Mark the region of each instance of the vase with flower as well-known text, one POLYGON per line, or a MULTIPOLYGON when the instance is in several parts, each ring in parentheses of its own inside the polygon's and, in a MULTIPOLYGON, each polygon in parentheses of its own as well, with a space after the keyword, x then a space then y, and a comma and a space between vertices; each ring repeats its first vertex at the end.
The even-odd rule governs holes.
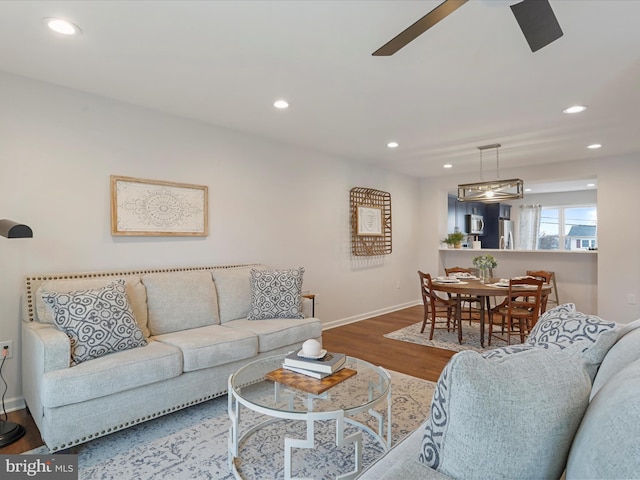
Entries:
POLYGON ((491 276, 491 272, 493 268, 497 267, 497 263, 496 258, 489 254, 485 254, 473 258, 472 262, 474 267, 478 268, 479 272, 480 280, 483 283, 488 283, 491 276))

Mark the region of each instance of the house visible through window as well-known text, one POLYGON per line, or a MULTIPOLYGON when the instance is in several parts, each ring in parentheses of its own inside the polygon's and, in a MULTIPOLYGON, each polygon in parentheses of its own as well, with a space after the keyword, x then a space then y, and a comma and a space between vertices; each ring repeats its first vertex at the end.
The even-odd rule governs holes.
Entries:
POLYGON ((597 248, 597 208, 594 204, 589 206, 553 207, 543 207, 541 213, 540 227, 538 241, 538 249, 545 250, 583 250, 591 248, 597 248))

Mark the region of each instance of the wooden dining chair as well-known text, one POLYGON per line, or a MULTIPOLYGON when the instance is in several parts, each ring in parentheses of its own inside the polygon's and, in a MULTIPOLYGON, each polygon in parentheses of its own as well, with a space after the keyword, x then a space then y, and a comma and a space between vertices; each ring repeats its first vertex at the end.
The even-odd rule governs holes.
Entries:
POLYGON ((488 345, 490 346, 493 337, 506 341, 510 346, 512 334, 517 333, 513 328, 517 327, 517 331, 520 337, 520 343, 524 343, 525 337, 531 330, 539 318, 540 312, 543 280, 531 276, 517 279, 510 279, 506 298, 505 302, 490 310, 489 319, 489 333, 488 345), (494 315, 501 316, 506 326, 506 338, 494 333, 494 315))
MULTIPOLYGON (((540 270, 527 270, 526 273, 529 276, 543 280, 544 284, 552 285, 553 273, 551 272, 540 270)), ((542 294, 541 301, 540 314, 546 312, 549 295, 547 292, 546 294, 542 294)))
MULTIPOLYGON (((474 311, 479 315, 480 309, 482 305, 482 298, 477 296, 467 295, 461 295, 461 309, 464 304, 468 305, 469 325, 472 320, 474 311)), ((472 275, 478 275, 471 268, 467 268, 456 266, 449 268, 445 268, 445 274, 448 276, 454 276, 459 273, 466 273, 472 275)), ((448 294, 449 299, 453 298, 451 294, 448 294)))
POLYGON ((433 339, 435 329, 447 329, 447 331, 455 331, 456 327, 456 317, 457 299, 441 298, 433 289, 432 279, 430 274, 418 271, 424 308, 424 315, 421 333, 424 333, 427 323, 431 324, 429 336, 429 340, 433 339), (445 324, 446 326, 437 327, 436 324, 445 324))
POLYGON ((545 312, 549 302, 550 303, 556 306, 559 305, 558 292, 556 279, 555 272, 546 270, 544 271, 538 271, 528 270, 527 275, 535 276, 539 276, 545 279, 545 283, 551 285, 551 291, 546 297, 545 303, 543 312, 545 312), (537 274, 545 274, 544 276, 537 274))

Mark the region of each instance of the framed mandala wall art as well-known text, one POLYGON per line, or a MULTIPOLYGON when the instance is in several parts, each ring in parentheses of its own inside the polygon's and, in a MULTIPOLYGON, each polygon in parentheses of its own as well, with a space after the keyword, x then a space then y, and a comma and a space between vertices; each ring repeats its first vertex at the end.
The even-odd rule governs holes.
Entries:
POLYGON ((111 234, 117 236, 208 236, 208 187, 204 186, 118 176, 111 175, 111 234))

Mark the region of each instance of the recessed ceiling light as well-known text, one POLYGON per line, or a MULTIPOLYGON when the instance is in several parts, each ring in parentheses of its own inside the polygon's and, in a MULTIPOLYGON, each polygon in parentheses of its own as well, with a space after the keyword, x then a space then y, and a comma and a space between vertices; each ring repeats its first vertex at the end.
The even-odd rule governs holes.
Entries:
POLYGON ((530 192, 533 190, 530 188, 525 188, 524 191, 526 192, 530 192))
POLYGON ((594 183, 590 183, 585 186, 589 187, 595 187, 595 184, 594 183))
POLYGON ((396 142, 392 141, 392 142, 387 143, 387 147, 390 148, 396 148, 400 145, 396 142))
POLYGON ((582 105, 575 105, 577 106, 572 106, 564 109, 563 112, 569 114, 580 113, 586 110, 589 107, 582 105))
POLYGON ((602 147, 602 145, 600 144, 592 144, 587 146, 588 149, 598 149, 602 147))
POLYGON ((444 168, 448 169, 453 167, 453 165, 451 164, 444 164, 443 167, 444 168))
POLYGON ((285 100, 276 100, 273 105, 277 108, 280 109, 285 109, 289 107, 289 103, 285 100))
POLYGON ((65 35, 79 35, 83 32, 78 26, 68 21, 58 18, 44 18, 43 21, 47 27, 56 32, 65 35))

